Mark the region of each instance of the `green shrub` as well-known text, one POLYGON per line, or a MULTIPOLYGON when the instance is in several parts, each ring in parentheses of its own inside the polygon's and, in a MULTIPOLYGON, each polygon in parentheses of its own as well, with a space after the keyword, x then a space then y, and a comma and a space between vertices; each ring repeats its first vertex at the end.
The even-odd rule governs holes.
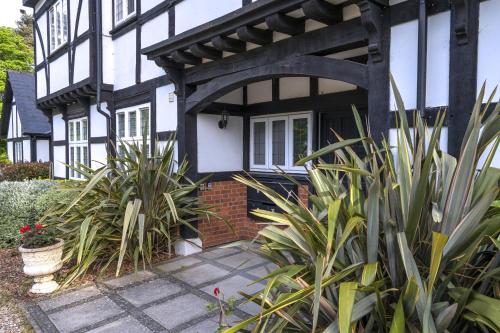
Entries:
POLYGON ((289 200, 256 181, 238 176, 237 180, 260 191, 280 207, 284 213, 256 210, 254 214, 274 223, 258 233, 262 236, 260 252, 280 267, 267 277, 267 286, 254 296, 245 295, 261 306, 261 313, 226 331, 232 333, 255 321, 254 332, 430 332, 500 332, 500 294, 499 281, 500 213, 499 190, 500 170, 490 166, 499 144, 500 102, 488 116, 489 103, 482 109, 484 86, 479 95, 463 140, 461 153, 458 159, 440 150, 439 139, 445 115, 439 114, 431 132, 417 112, 414 116, 415 131, 411 133, 406 116, 406 112, 398 92, 394 85, 398 109, 399 130, 395 148, 386 143, 376 144, 365 133, 359 116, 354 109, 361 139, 343 140, 324 148, 301 161, 303 163, 333 152, 335 159, 331 165, 320 161, 308 171, 314 192, 309 195, 309 206, 289 200), (493 148, 482 168, 478 171, 480 157, 491 143, 493 148), (359 155, 349 146, 362 141, 365 154, 359 155))
POLYGON ((0 167, 0 181, 21 181, 35 179, 48 179, 50 176, 50 163, 46 162, 38 162, 28 163, 24 163, 6 164, 0 167))
POLYGON ((204 179, 192 183, 186 176, 188 166, 186 160, 177 165, 175 159, 175 142, 172 138, 163 150, 156 142, 154 155, 148 156, 146 143, 138 144, 121 143, 120 155, 101 168, 96 170, 81 166, 74 168, 85 176, 86 180, 69 185, 63 185, 61 191, 66 194, 63 200, 50 208, 43 220, 54 226, 61 232, 60 236, 65 240, 65 250, 64 259, 71 269, 64 283, 66 285, 87 271, 91 265, 97 265, 103 273, 112 264, 116 265, 116 275, 119 275, 121 266, 124 260, 135 263, 136 270, 139 263, 150 264, 155 254, 169 254, 178 235, 178 226, 187 224, 202 217, 216 216, 200 204, 195 192, 204 179))
POLYGON ((11 247, 19 245, 20 239, 19 228, 30 223, 34 223, 33 219, 41 216, 47 208, 51 201, 49 198, 53 195, 56 182, 41 180, 32 180, 21 182, 0 182, 0 247, 11 247), (48 198, 43 201, 40 200, 43 198, 48 198))

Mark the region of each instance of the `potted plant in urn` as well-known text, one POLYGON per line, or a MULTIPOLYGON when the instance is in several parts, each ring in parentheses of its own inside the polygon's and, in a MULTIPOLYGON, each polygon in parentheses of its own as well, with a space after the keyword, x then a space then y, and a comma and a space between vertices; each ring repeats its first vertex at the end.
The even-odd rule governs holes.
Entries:
POLYGON ((23 270, 25 274, 34 277, 34 283, 30 291, 33 293, 50 293, 56 290, 59 286, 57 282, 53 280, 54 276, 53 274, 62 267, 63 240, 55 237, 54 233, 51 229, 39 224, 30 224, 20 228, 21 238, 22 244, 19 248, 23 260, 24 266, 23 270))

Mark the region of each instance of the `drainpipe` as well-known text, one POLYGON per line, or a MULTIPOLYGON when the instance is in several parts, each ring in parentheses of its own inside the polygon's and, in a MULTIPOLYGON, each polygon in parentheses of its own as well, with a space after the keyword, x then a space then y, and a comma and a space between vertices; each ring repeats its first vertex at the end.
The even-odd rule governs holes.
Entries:
POLYGON ((110 142, 111 122, 111 116, 101 108, 101 102, 102 76, 102 46, 101 42, 102 38, 102 23, 101 25, 102 16, 101 12, 102 6, 102 0, 96 0, 96 9, 95 13, 96 17, 96 53, 97 57, 96 72, 96 108, 98 112, 106 118, 107 135, 107 142, 109 147, 110 142))
POLYGON ((427 13, 426 0, 419 0, 418 32, 418 81, 417 92, 417 108, 423 118, 425 112, 426 102, 426 79, 427 57, 427 13))

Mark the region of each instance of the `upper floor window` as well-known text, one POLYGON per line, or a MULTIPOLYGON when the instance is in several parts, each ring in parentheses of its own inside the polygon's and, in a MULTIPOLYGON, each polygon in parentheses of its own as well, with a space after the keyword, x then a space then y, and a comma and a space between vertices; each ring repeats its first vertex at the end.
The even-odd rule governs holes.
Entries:
POLYGON ((118 143, 118 153, 123 156, 123 148, 122 142, 142 144, 143 137, 145 133, 148 144, 146 148, 149 154, 150 124, 150 109, 149 104, 147 104, 119 110, 116 112, 116 119, 118 143))
POLYGON ((289 171, 301 172, 305 172, 304 168, 295 163, 312 152, 312 128, 311 113, 299 113, 297 114, 283 115, 268 117, 257 117, 251 118, 250 141, 250 157, 251 169, 263 171, 272 170, 278 168, 289 171))
POLYGON ((67 42, 68 33, 67 18, 67 5, 66 0, 59 0, 49 9, 50 35, 50 49, 52 52, 67 42))
MULTIPOLYGON (((69 128, 69 151, 70 165, 75 168, 79 168, 79 165, 84 165, 89 166, 88 155, 88 122, 87 118, 81 118, 79 119, 69 120, 68 126, 69 128)), ((75 179, 83 179, 83 176, 77 171, 73 169, 70 169, 70 178, 75 179)))
POLYGON ((135 0, 115 0, 115 24, 117 24, 127 19, 135 14, 135 0))

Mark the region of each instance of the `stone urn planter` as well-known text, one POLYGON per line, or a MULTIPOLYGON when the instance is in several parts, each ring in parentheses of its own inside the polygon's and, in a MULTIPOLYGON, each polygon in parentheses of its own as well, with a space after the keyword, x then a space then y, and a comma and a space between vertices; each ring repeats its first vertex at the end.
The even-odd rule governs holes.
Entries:
POLYGON ((60 287, 57 282, 53 280, 54 276, 53 274, 62 267, 62 258, 64 241, 61 239, 57 239, 57 243, 52 245, 40 248, 25 248, 21 245, 19 248, 24 264, 24 274, 34 277, 34 284, 30 290, 30 292, 40 294, 51 293, 60 287))

